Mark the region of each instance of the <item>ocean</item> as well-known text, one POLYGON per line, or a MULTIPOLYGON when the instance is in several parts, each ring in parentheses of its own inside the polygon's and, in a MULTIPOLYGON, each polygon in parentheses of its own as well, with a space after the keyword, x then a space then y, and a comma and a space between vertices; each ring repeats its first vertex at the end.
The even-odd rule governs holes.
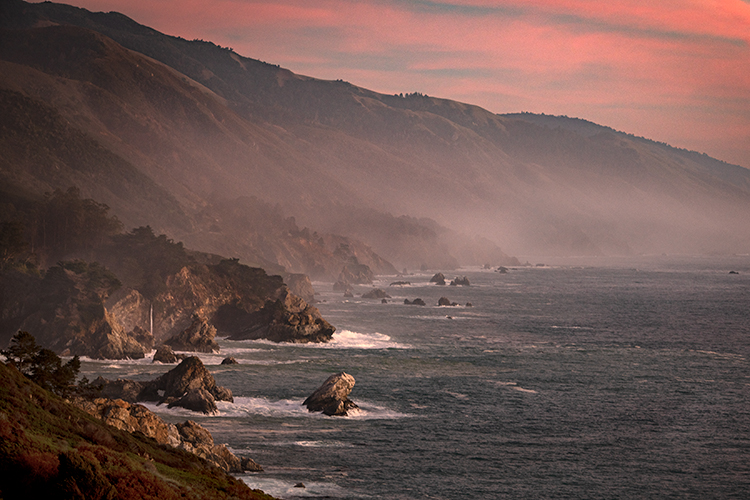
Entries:
MULTIPOLYGON (((383 277, 375 285, 389 292, 388 303, 358 297, 372 286, 356 286, 354 298, 345 298, 325 283, 315 283, 321 314, 338 328, 333 341, 324 345, 292 345, 219 339, 221 354, 199 355, 220 384, 232 389, 236 403, 219 403, 219 414, 211 416, 147 405, 168 421, 194 420, 209 429, 217 443, 225 443, 237 454, 253 457, 266 471, 239 475, 247 484, 280 498, 393 499, 594 498, 750 498, 750 257, 656 257, 546 260, 543 266, 512 268, 506 273, 476 268, 444 273, 447 279, 466 275, 472 286, 439 286, 429 283, 434 271, 399 277, 383 277), (308 413, 300 403, 330 375, 342 371, 357 379, 350 398, 361 407, 348 417, 332 417, 308 413), (219 365, 225 355, 236 357, 240 365, 219 365), (441 295, 460 305, 437 307, 441 295), (404 305, 419 296, 427 306, 404 305), (410 281, 408 285, 388 286, 395 281, 410 281)), ((120 362, 84 360, 82 375, 150 380, 173 367, 145 360, 120 362)))

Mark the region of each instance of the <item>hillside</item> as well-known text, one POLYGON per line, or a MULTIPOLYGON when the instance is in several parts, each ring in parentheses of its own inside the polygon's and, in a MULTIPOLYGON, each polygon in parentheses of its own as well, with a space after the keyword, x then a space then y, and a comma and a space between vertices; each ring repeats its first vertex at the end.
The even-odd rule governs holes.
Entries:
POLYGON ((58 187, 78 186, 84 194, 107 203, 127 227, 150 224, 193 248, 311 274, 325 266, 315 255, 332 255, 339 246, 333 233, 345 238, 350 249, 362 243, 397 268, 515 262, 499 249, 515 254, 593 255, 662 252, 698 253, 745 252, 750 242, 750 170, 578 120, 540 115, 497 115, 479 107, 418 94, 382 95, 342 81, 322 81, 245 57, 206 41, 189 41, 159 33, 117 13, 97 13, 58 4, 34 4, 7 2, 0 42, 0 104, 3 108, 0 142, 0 179, 14 190, 39 194, 58 187), (262 214, 282 214, 281 221, 294 216, 293 230, 261 227, 248 214, 259 206, 262 214), (245 209, 240 200, 253 200, 245 209))
POLYGON ((131 434, 106 425, 25 378, 20 372, 0 362, 0 496, 5 499, 30 498, 145 499, 272 499, 258 490, 252 490, 239 480, 186 451, 159 444, 153 439, 137 434, 131 434))

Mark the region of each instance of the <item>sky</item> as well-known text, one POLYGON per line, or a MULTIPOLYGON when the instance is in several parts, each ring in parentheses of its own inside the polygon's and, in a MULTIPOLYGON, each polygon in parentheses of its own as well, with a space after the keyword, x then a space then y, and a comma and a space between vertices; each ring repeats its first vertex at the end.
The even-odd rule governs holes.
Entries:
POLYGON ((415 92, 475 104, 496 113, 531 112, 582 118, 623 131, 700 152, 750 169, 750 0, 372 0, 61 0, 94 11, 117 11, 161 32, 189 39, 204 39, 234 50, 241 55, 279 65, 296 73, 323 79, 342 79, 361 87, 389 94, 415 92))

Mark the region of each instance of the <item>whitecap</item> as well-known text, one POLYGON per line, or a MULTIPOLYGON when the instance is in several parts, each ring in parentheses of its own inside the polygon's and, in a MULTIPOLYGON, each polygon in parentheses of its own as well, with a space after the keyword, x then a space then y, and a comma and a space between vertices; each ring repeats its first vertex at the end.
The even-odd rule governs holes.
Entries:
POLYGON ((312 481, 304 481, 304 488, 295 486, 303 481, 298 481, 274 478, 247 474, 237 476, 252 489, 259 489, 272 496, 278 498, 303 498, 307 497, 316 498, 351 498, 356 497, 367 498, 367 495, 358 495, 349 488, 344 488, 332 482, 312 481))

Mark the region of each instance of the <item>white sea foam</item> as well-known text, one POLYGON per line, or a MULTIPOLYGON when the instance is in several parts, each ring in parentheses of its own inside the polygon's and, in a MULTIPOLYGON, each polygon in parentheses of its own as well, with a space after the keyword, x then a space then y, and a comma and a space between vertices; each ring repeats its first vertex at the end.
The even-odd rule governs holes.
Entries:
POLYGON ((410 346, 393 341, 388 335, 377 333, 361 333, 343 329, 334 334, 330 342, 322 344, 315 344, 314 346, 320 348, 345 348, 368 349, 408 349, 410 346))
POLYGON ((501 387, 505 387, 521 392, 535 394, 538 392, 532 389, 528 389, 518 386, 516 382, 502 382, 499 381, 494 384, 501 387))
POLYGON ((304 488, 294 486, 301 481, 272 478, 248 474, 237 476, 251 488, 259 489, 272 496, 278 498, 351 498, 356 497, 367 498, 367 496, 355 494, 352 490, 343 488, 332 482, 312 481, 304 481, 304 488))

